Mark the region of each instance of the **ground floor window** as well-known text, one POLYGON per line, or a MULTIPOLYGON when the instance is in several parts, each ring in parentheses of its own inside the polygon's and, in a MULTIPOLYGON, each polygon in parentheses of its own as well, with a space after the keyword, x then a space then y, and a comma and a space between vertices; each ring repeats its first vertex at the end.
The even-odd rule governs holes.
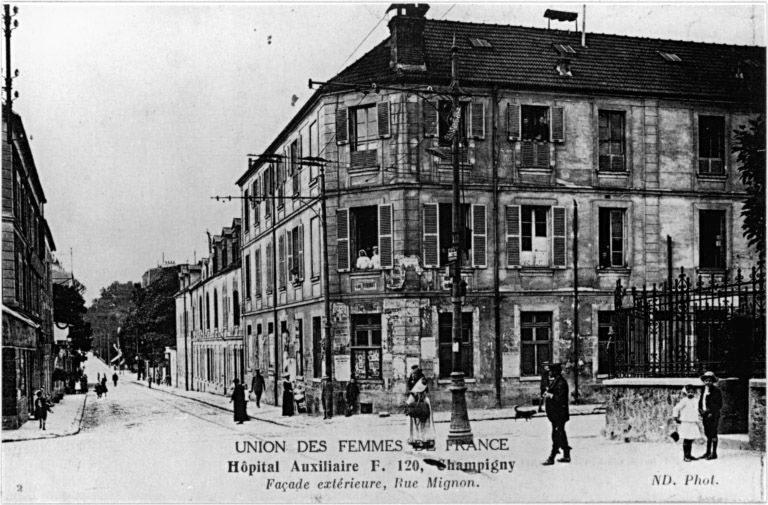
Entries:
MULTIPOLYGON (((440 313, 438 317, 439 331, 439 378, 449 378, 452 371, 452 356, 453 352, 452 339, 452 329, 453 313, 440 313)), ((462 313, 461 322, 460 365, 465 377, 469 378, 473 377, 473 317, 472 313, 462 313)))
POLYGON ((552 316, 551 312, 521 312, 521 376, 536 376, 541 374, 543 362, 551 360, 552 350, 551 330, 552 324, 552 316))
POLYGON ((352 375, 358 379, 381 379, 381 358, 382 350, 381 313, 352 315, 352 375))
POLYGON ((611 374, 613 370, 613 365, 615 358, 615 336, 614 321, 615 315, 614 311, 598 311, 598 363, 597 374, 611 374))

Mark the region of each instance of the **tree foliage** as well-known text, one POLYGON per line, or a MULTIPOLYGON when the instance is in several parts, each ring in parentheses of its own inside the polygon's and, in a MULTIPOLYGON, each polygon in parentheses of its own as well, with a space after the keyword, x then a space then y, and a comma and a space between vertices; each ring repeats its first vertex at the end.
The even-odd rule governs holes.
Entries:
POLYGON ((765 188, 766 176, 766 138, 765 119, 751 119, 747 125, 741 125, 734 133, 734 141, 732 149, 738 155, 740 179, 745 186, 748 194, 741 214, 743 218, 742 228, 750 246, 756 249, 761 260, 765 258, 766 194, 765 188))
MULTIPOLYGON (((110 353, 113 345, 117 343, 118 337, 118 329, 123 328, 130 313, 135 307, 133 300, 134 284, 130 282, 121 283, 116 281, 107 287, 101 289, 100 296, 92 301, 85 318, 91 325, 95 336, 101 336, 101 342, 106 344, 110 353)), ((125 347, 124 339, 120 338, 120 346, 125 347)))
POLYGON ((60 327, 65 325, 69 326, 69 337, 71 340, 73 349, 85 352, 91 349, 92 339, 92 332, 91 325, 83 318, 87 312, 82 294, 84 287, 76 282, 69 284, 53 284, 54 311, 54 321, 60 327))
POLYGON ((178 271, 173 268, 166 268, 145 288, 135 286, 132 298, 135 307, 126 318, 124 332, 127 349, 132 350, 151 359, 157 359, 163 356, 164 348, 175 344, 175 303, 174 294, 179 290, 178 271))

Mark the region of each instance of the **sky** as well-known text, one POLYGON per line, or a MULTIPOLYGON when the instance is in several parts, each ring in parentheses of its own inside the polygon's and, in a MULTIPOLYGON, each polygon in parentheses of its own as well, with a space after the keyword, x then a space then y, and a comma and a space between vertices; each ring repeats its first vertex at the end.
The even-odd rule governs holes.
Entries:
MULTIPOLYGON (((163 261, 191 262, 207 255, 206 229, 214 235, 240 215, 237 201, 222 203, 209 198, 218 195, 240 195, 235 181, 247 170, 247 153, 261 153, 313 92, 307 86, 308 79, 327 80, 388 36, 386 3, 170 3, 166 2, 76 3, 20 3, 18 16, 19 26, 12 34, 11 68, 21 71, 13 85, 20 95, 13 108, 23 119, 48 203, 45 209, 60 259, 86 286, 89 300, 114 281, 139 281, 143 272, 163 261)), ((593 32, 746 45, 765 45, 765 3, 611 3, 586 3, 586 33, 593 32)), ((582 3, 432 3, 428 18, 545 27, 545 8, 582 12, 582 3)), ((562 23, 558 27, 569 30, 574 23, 562 23)))

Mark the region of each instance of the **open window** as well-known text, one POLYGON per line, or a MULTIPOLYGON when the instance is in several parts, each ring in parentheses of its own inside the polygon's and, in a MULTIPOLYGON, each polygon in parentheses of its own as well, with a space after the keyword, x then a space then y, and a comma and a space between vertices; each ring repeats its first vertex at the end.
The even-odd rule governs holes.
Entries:
POLYGON ((617 208, 599 208, 599 266, 601 269, 614 268, 623 268, 627 266, 626 257, 626 233, 625 229, 626 217, 626 210, 617 208))
MULTIPOLYGON (((423 213, 423 251, 424 265, 430 267, 447 266, 449 262, 449 250, 453 248, 453 224, 452 203, 440 203, 438 204, 424 204, 423 213)), ((463 266, 485 267, 487 260, 487 223, 485 205, 479 205, 461 204, 460 217, 464 233, 460 240, 461 262, 463 266)))
POLYGON ((566 215, 565 208, 556 206, 519 205, 507 206, 505 215, 506 227, 506 241, 507 267, 566 267, 566 215))
POLYGON ((339 270, 355 270, 359 271, 392 268, 393 258, 392 208, 391 204, 376 205, 341 209, 337 210, 337 258, 339 270))
POLYGON ((508 107, 507 122, 509 141, 520 141, 520 155, 519 164, 525 168, 535 168, 544 169, 550 167, 550 142, 559 143, 564 142, 564 108, 535 105, 523 105, 510 103, 508 107))
POLYGON ((724 210, 699 210, 699 267, 703 269, 713 269, 722 270, 726 268, 726 232, 725 228, 726 214, 724 210))

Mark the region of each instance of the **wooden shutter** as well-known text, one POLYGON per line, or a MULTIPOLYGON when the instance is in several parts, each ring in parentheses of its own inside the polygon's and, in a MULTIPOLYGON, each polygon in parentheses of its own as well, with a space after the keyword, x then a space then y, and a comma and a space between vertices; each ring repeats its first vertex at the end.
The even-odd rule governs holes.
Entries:
POLYGON ((293 230, 285 230, 286 249, 286 262, 285 260, 286 267, 286 271, 288 282, 293 282, 295 277, 294 274, 295 269, 294 260, 294 251, 293 230))
POLYGON ((438 116, 437 103, 425 100, 423 102, 424 133, 424 137, 433 137, 437 136, 438 124, 438 116))
POLYGON ((473 266, 483 268, 487 266, 486 254, 487 244, 487 230, 486 209, 485 205, 472 205, 472 244, 473 266))
POLYGON ((298 235, 297 239, 294 244, 294 246, 297 250, 297 258, 296 260, 298 264, 297 267, 298 272, 297 274, 299 279, 302 280, 304 279, 304 231, 303 224, 298 225, 298 235))
POLYGON ((277 253, 278 259, 278 288, 282 288, 285 287, 285 245, 285 236, 281 233, 278 238, 278 249, 277 253))
POLYGON ((522 141, 521 144, 521 151, 522 167, 532 167, 536 166, 536 159, 534 147, 534 143, 531 141, 522 141))
POLYGON ((337 269, 340 271, 344 271, 349 270, 350 266, 349 261, 350 256, 349 249, 349 213, 348 209, 338 209, 336 217, 337 217, 337 269))
POLYGON ((553 142, 561 143, 564 142, 564 107, 550 107, 550 137, 553 142))
POLYGON ((485 139, 485 106, 484 102, 474 101, 471 104, 471 123, 470 121, 471 131, 470 136, 476 139, 485 139))
POLYGON ((381 268, 392 268, 393 264, 393 241, 392 218, 392 204, 383 204, 379 206, 378 225, 379 229, 378 232, 379 236, 378 241, 381 268))
POLYGON ((348 112, 347 108, 339 107, 336 111, 335 119, 336 133, 336 140, 337 144, 344 144, 348 142, 348 112))
POLYGON ((515 267, 520 265, 520 232, 521 228, 520 223, 520 205, 506 206, 506 214, 505 218, 506 224, 506 245, 507 267, 515 267))
POLYGON ((253 182, 252 185, 250 205, 251 208, 255 208, 258 197, 258 177, 256 177, 253 182))
POLYGON ((423 211, 423 261, 425 267, 434 267, 439 266, 439 211, 438 204, 424 204, 423 211))
POLYGON ((509 103, 507 110, 507 118, 508 136, 509 140, 519 140, 521 137, 521 116, 520 105, 515 103, 509 103))
POLYGON ((564 207, 556 207, 558 206, 552 208, 553 252, 553 266, 558 267, 565 267, 567 254, 566 253, 566 211, 564 207))
POLYGON ((390 136, 390 105, 388 101, 382 101, 377 104, 378 136, 384 138, 390 136))

